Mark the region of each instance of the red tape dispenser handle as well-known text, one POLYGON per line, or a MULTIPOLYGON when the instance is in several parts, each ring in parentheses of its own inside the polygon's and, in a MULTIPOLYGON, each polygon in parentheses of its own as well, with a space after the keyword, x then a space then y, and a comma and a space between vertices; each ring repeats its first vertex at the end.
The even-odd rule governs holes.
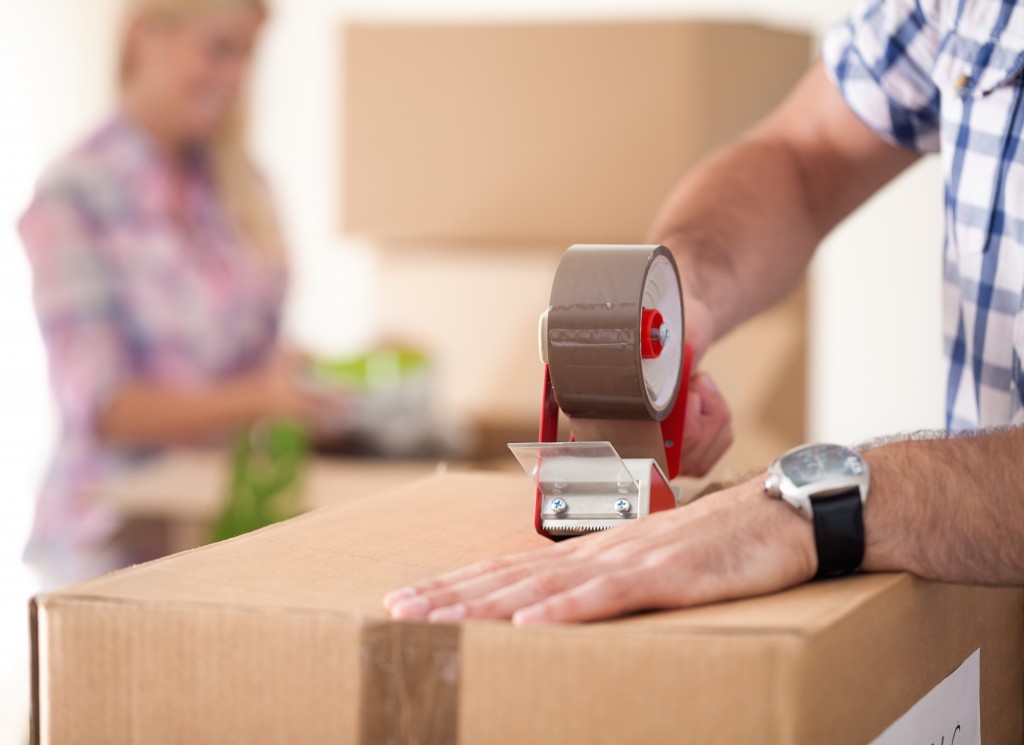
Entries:
MULTIPOLYGON (((544 443, 549 442, 556 442, 558 438, 559 407, 555 398, 554 391, 551 379, 549 366, 544 364, 544 385, 542 397, 542 406, 538 442, 544 443)), ((536 499, 534 513, 534 521, 536 533, 543 535, 541 514, 543 501, 543 495, 539 484, 536 490, 536 499)))
POLYGON ((693 352, 690 345, 685 345, 680 383, 680 389, 675 403, 669 415, 661 423, 662 435, 665 447, 667 474, 670 479, 674 479, 679 475, 681 468, 681 460, 685 422, 689 397, 689 387, 691 375, 693 352))

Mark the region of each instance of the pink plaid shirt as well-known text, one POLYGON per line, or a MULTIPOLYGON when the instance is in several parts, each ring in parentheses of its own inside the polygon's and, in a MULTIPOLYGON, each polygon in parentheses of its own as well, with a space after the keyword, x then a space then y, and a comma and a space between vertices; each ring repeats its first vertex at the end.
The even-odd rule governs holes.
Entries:
POLYGON ((27 556, 76 555, 103 545, 118 527, 118 517, 89 498, 88 484, 146 456, 151 450, 112 447, 97 440, 95 425, 98 412, 123 383, 134 378, 183 388, 229 377, 258 366, 275 345, 286 281, 283 263, 262 257, 234 230, 223 212, 199 152, 189 170, 185 194, 188 229, 172 218, 170 166, 146 134, 125 116, 117 116, 45 174, 19 228, 33 272, 36 311, 49 358, 51 384, 62 425, 55 456, 40 492, 27 556))

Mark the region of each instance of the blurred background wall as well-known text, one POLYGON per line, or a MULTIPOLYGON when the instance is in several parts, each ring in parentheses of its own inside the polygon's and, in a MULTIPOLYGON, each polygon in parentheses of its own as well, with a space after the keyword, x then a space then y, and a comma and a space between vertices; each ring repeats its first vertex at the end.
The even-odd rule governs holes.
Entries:
MULTIPOLYGON (((341 236, 339 207, 344 201, 340 164, 343 120, 344 40, 340 31, 343 21, 446 22, 653 20, 695 16, 767 23, 817 36, 851 7, 849 0, 587 0, 432 0, 280 0, 262 49, 253 86, 253 136, 258 156, 276 191, 296 260, 295 284, 288 313, 289 335, 306 346, 332 352, 355 350, 398 325, 387 313, 367 314, 377 304, 381 273, 401 260, 399 253, 381 254, 370 242, 341 236)), ((0 396, 0 468, 4 476, 0 544, 0 679, 0 742, 22 742, 25 676, 24 579, 17 560, 28 526, 34 492, 53 433, 54 422, 47 398, 44 361, 30 302, 28 271, 13 227, 42 168, 106 115, 114 99, 113 64, 120 0, 35 0, 0 3, 0 396)), ((812 438, 854 441, 879 433, 942 425, 940 302, 941 181, 936 161, 920 163, 838 229, 826 242, 814 264, 809 291, 806 432, 812 438)), ((495 259, 494 266, 513 282, 535 271, 516 261, 495 259)), ((757 356, 750 360, 747 375, 757 375, 757 356)), ((713 87, 715 70, 700 70, 713 87)), ((542 273, 552 259, 538 259, 542 273)), ((549 287, 537 288, 541 304, 549 287)))

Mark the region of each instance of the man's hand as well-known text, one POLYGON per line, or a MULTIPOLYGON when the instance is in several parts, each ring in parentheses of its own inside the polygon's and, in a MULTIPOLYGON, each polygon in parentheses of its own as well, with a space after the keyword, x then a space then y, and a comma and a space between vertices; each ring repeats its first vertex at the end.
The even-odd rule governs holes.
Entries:
POLYGON ((692 377, 689 383, 688 401, 684 429, 684 440, 681 465, 681 475, 700 477, 705 476, 731 445, 733 441, 733 433, 731 423, 731 413, 724 398, 708 374, 701 371, 692 377))
POLYGON ((427 619, 433 622, 456 622, 465 619, 510 619, 517 624, 558 623, 599 620, 641 610, 683 607, 772 592, 807 581, 815 574, 817 563, 811 524, 788 505, 765 496, 760 478, 680 508, 658 513, 630 525, 569 540, 541 549, 479 564, 389 594, 383 601, 393 619, 427 619))
MULTIPOLYGON (((688 390, 681 390, 679 395, 689 395, 684 426, 684 442, 681 466, 682 475, 698 477, 704 477, 730 446, 733 440, 731 413, 725 400, 709 375, 703 372, 695 372, 689 381, 682 381, 688 390)), ((693 349, 694 358, 693 365, 695 371, 713 338, 713 322, 710 312, 690 287, 684 289, 686 343, 693 349)))

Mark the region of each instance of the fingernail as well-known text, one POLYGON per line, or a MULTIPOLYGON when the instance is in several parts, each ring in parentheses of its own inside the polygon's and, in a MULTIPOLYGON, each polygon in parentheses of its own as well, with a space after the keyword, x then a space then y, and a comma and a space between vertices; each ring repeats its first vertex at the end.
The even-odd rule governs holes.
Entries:
POLYGON ((405 587, 387 594, 383 597, 383 604, 385 608, 390 610, 392 606, 402 600, 416 596, 416 590, 412 587, 405 587))
POLYGON ((702 382, 711 392, 716 393, 719 391, 716 385, 711 376, 706 373, 701 373, 702 382))
POLYGON ((428 615, 427 620, 432 623, 456 623, 462 621, 466 616, 466 607, 462 603, 437 609, 433 611, 428 615))
POLYGON ((544 609, 541 606, 535 605, 517 611, 513 614, 512 623, 518 626, 542 623, 546 620, 544 609))
POLYGON ((391 618, 399 620, 420 620, 426 617, 430 609, 430 600, 425 597, 419 596, 399 601, 394 606, 390 608, 390 614, 391 618))

